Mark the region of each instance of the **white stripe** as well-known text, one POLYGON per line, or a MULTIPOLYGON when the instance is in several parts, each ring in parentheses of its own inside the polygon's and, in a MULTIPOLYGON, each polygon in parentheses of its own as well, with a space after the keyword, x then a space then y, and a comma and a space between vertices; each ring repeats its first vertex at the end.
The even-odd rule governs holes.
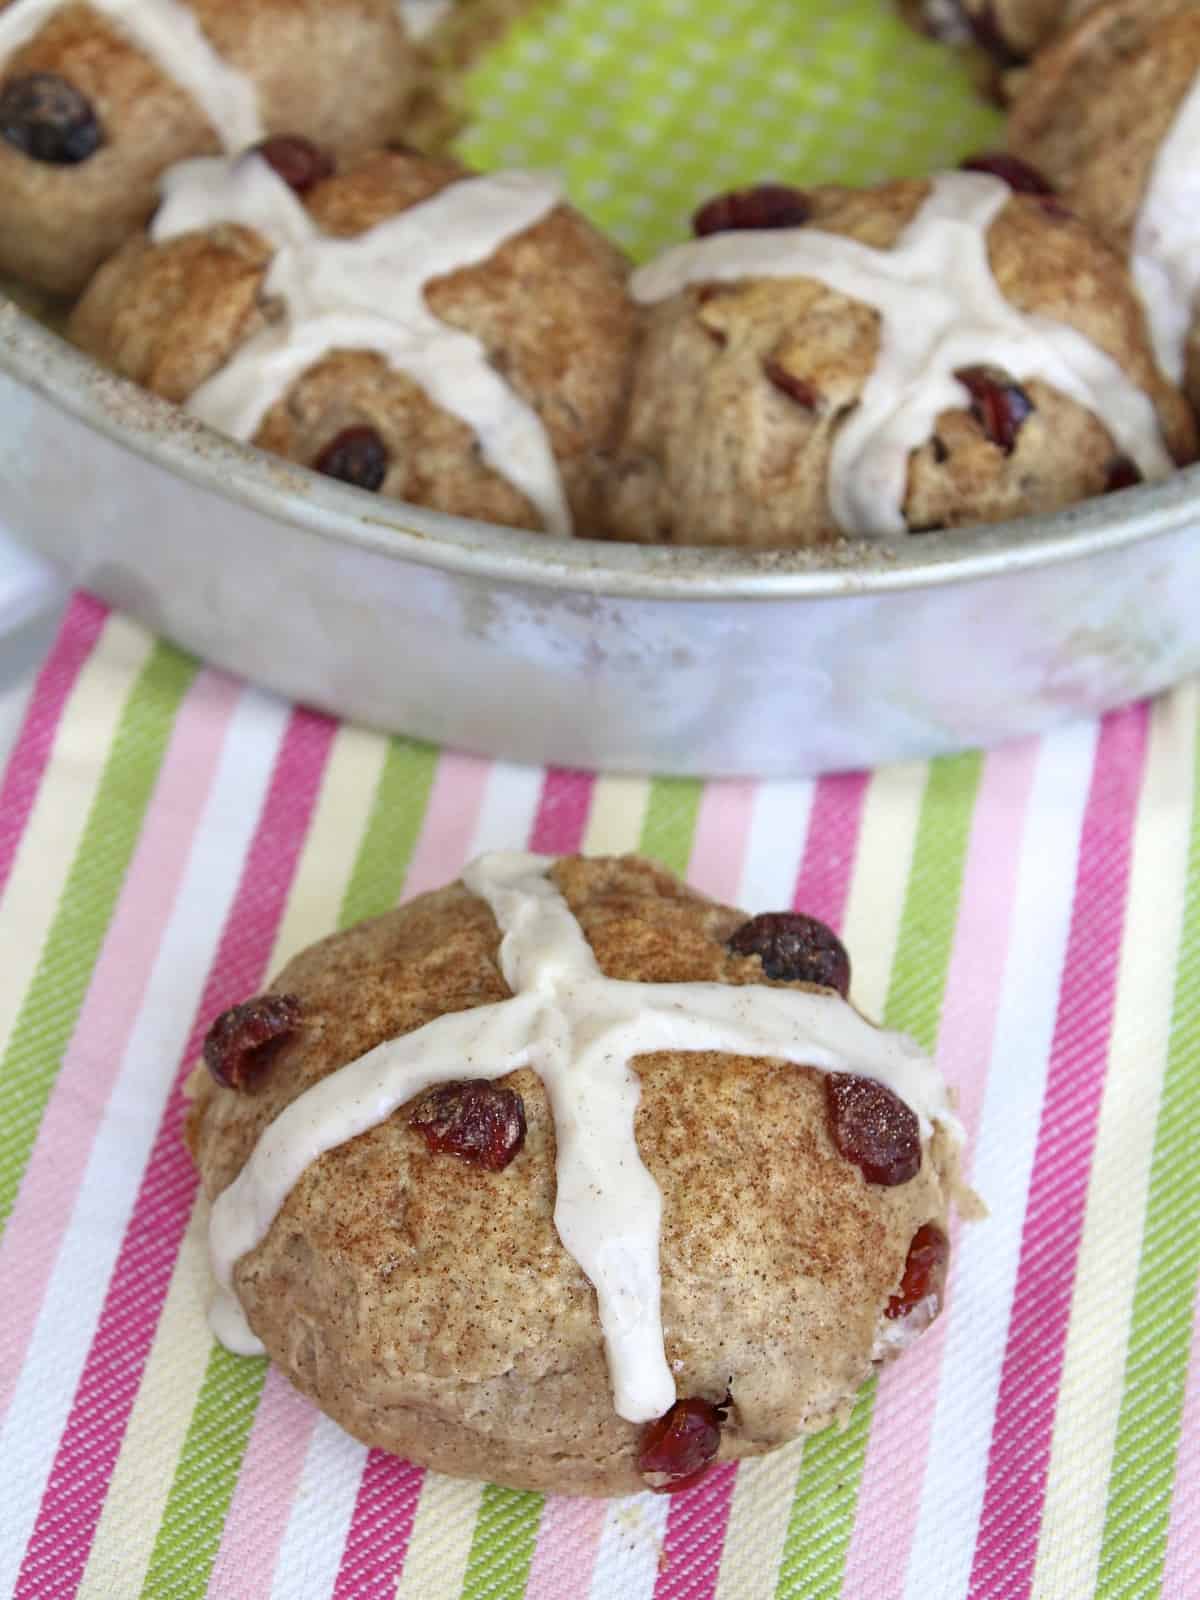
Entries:
POLYGON ((1152 715, 1144 786, 1137 817, 1108 1068, 1101 1105, 1057 1409, 1033 1593, 1064 1592, 1063 1579, 1080 1594, 1093 1591, 1102 1542, 1110 1466, 1115 1443, 1157 1121, 1169 1045, 1179 939, 1182 933, 1190 840, 1195 727, 1200 694, 1193 684, 1156 704, 1152 715))
POLYGON ((230 867, 248 845, 283 725, 283 710, 263 696, 247 693, 233 714, 216 776, 113 1091, 103 1112, 72 1214, 0 1436, 0 1456, 11 1476, 5 1495, 5 1547, 0 1568, 0 1594, 16 1574, 6 1563, 20 1560, 69 1411, 172 1082, 172 1068, 179 1059, 238 879, 230 867))
POLYGON ((606 1512, 590 1589, 590 1600, 651 1600, 659 1574, 671 1497, 646 1493, 610 1502, 606 1512))
POLYGON ((806 841, 816 784, 806 781, 783 781, 759 784, 755 795, 746 852, 741 874, 739 904, 751 912, 789 908, 806 841))
POLYGON ((276 1562, 271 1592, 272 1600, 318 1600, 334 1591, 368 1452, 330 1419, 321 1414, 314 1428, 276 1562))
MULTIPOLYGON (((802 1457, 803 1440, 797 1440, 782 1449, 741 1463, 737 1469, 715 1594, 717 1600, 733 1600, 748 1593, 744 1583, 752 1566, 761 1582, 778 1569, 778 1558, 784 1543, 802 1457)), ((762 783, 757 788, 739 890, 739 904, 752 912, 788 907, 808 835, 815 788, 813 780, 762 783)))
POLYGON ((489 774, 472 841, 471 854, 475 856, 494 850, 521 850, 526 848, 537 812, 545 777, 544 769, 495 761, 489 774))
POLYGON ((40 789, 19 844, 0 906, 0 1051, 5 1050, 36 970, 99 787, 116 731, 136 679, 154 647, 148 634, 116 615, 108 620, 67 701, 40 789))
POLYGON ((972 1181, 991 1209, 986 1224, 961 1230, 955 1255, 945 1350, 918 1517, 906 1577, 907 1600, 928 1600, 930 1572, 937 1572, 940 1600, 966 1594, 985 1485, 994 1412, 1004 1357, 1027 1198, 1059 998, 1059 987, 1071 918, 1081 828, 1092 772, 1097 734, 1095 724, 1078 724, 1044 740, 1039 753, 1021 848, 1008 954, 979 1125, 972 1147, 972 1181))

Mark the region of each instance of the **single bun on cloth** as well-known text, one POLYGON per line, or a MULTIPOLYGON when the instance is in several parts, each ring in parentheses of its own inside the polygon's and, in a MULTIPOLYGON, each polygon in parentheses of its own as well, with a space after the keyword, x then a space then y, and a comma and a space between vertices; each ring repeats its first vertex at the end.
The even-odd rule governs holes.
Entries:
POLYGON ((814 546, 845 537, 883 539, 1045 513, 1132 482, 1162 477, 1195 455, 1195 430, 1187 403, 1156 367, 1140 305, 1121 260, 1050 193, 1029 193, 1014 161, 1003 179, 993 157, 988 169, 947 173, 928 181, 898 180, 872 189, 760 187, 720 197, 696 213, 694 238, 635 272, 630 287, 644 320, 626 425, 603 479, 603 529, 609 536, 651 543, 814 546))
POLYGON ((519 173, 472 174, 455 162, 390 148, 351 159, 334 171, 319 149, 282 137, 234 158, 185 162, 165 175, 163 201, 147 234, 133 239, 98 273, 71 318, 69 333, 91 355, 226 433, 355 485, 447 512, 562 535, 589 520, 596 454, 611 445, 627 389, 634 330, 625 259, 565 198, 557 178, 519 173))
POLYGON ((98 265, 147 219, 156 204, 158 176, 170 165, 190 156, 242 148, 273 133, 297 132, 343 154, 403 135, 408 108, 429 74, 421 48, 408 34, 395 0, 92 0, 10 0, 0 11, 0 272, 56 294, 78 293, 98 265))
POLYGON ((938 1071, 910 1040, 873 1028, 845 998, 847 955, 827 927, 792 912, 751 918, 693 893, 638 858, 559 859, 501 854, 481 858, 454 884, 316 945, 292 961, 264 994, 222 1015, 210 1033, 188 1123, 188 1140, 213 1208, 210 1239, 219 1286, 213 1325, 235 1350, 265 1350, 296 1386, 358 1439, 442 1471, 547 1491, 600 1495, 688 1486, 715 1460, 755 1455, 845 1416, 864 1380, 918 1337, 942 1306, 952 1202, 978 1206, 957 1178, 961 1133, 938 1071))

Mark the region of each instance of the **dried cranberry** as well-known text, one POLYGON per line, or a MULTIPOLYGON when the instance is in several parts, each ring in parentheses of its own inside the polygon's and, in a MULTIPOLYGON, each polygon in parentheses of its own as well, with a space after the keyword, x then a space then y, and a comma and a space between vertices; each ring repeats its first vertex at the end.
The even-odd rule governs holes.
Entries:
POLYGON ((780 363, 769 357, 763 364, 764 373, 771 384, 803 408, 812 411, 816 409, 819 397, 818 391, 812 383, 791 373, 780 363))
POLYGON ((945 1234, 935 1224, 927 1223, 918 1229, 910 1245, 899 1291, 891 1297, 885 1309, 885 1315, 891 1319, 898 1319, 909 1314, 927 1297, 933 1296, 932 1312, 935 1316, 940 1310, 949 1261, 949 1242, 945 1234))
POLYGON ((816 919, 798 912, 762 913, 743 924, 727 942, 731 953, 747 957, 758 954, 765 976, 775 980, 808 982, 837 990, 844 996, 849 992, 850 964, 847 951, 838 937, 828 926, 816 919))
POLYGON ((512 1090, 501 1088, 485 1078, 447 1082, 426 1093, 410 1113, 409 1125, 424 1135, 429 1151, 452 1154, 494 1172, 504 1169, 525 1144, 526 1122, 522 1096, 512 1090))
POLYGON ((1118 455, 1109 464, 1106 477, 1105 493, 1111 492, 1135 486, 1143 481, 1142 475, 1136 464, 1128 456, 1118 455))
POLYGON ((673 1493, 690 1487, 703 1476, 718 1454, 721 1426, 725 1419, 725 1404, 718 1406, 699 1398, 692 1397, 676 1401, 664 1415, 647 1425, 643 1432, 638 1455, 639 1470, 648 1487, 658 1493, 673 1493))
POLYGON ((331 156, 311 141, 300 135, 281 134, 268 137, 252 147, 252 151, 263 158, 283 181, 298 194, 304 194, 316 184, 334 173, 335 165, 331 156))
POLYGON ((267 994, 233 1007, 221 1014, 211 1026, 203 1045, 203 1058, 214 1079, 222 1086, 237 1090, 244 1088, 250 1077, 266 1065, 272 1052, 268 1048, 296 1031, 301 1022, 302 1008, 299 998, 292 994, 267 994))
POLYGON ((971 398, 971 413, 980 423, 987 438, 1006 454, 1012 454, 1020 428, 1036 408, 1025 391, 1021 387, 982 367, 959 369, 954 376, 967 390, 971 398))
POLYGON ((804 225, 812 211, 807 197, 802 191, 787 185, 765 183, 756 186, 728 192, 709 200, 695 212, 692 219, 693 231, 697 237, 728 231, 789 228, 804 225))
POLYGON ((1034 167, 1018 157, 1003 151, 985 151, 968 157, 960 163, 961 170, 988 174, 997 177, 1017 192, 1040 196, 1052 196, 1056 194, 1054 186, 1034 167))
POLYGON ((872 1079, 858 1075, 834 1073, 826 1077, 827 1106, 831 1135, 840 1154, 858 1166, 867 1182, 890 1187, 906 1183, 918 1173, 921 1163, 920 1129, 916 1114, 886 1086, 872 1079))
POLYGON ((40 72, 10 80, 0 92, 0 135, 21 153, 38 162, 55 165, 78 165, 92 156, 105 140, 93 106, 75 87, 57 74, 40 72))
POLYGON ((313 468, 318 472, 368 491, 377 491, 384 482, 390 462, 389 453, 379 433, 368 424, 346 428, 324 447, 313 463, 313 468))

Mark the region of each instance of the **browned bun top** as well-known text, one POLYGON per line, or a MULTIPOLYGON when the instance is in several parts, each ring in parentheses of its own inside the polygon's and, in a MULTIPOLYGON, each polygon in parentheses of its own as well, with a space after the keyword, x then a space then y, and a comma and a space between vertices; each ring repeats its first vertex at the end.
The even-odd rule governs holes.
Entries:
MULTIPOLYGON (((424 301, 439 320, 476 337, 494 369, 542 421, 579 529, 590 521, 595 455, 610 445, 625 400, 635 327, 624 257, 573 208, 563 203, 500 246, 486 260, 428 280, 424 301)), ((136 237, 97 274, 71 317, 70 336, 98 360, 176 403, 185 401, 281 312, 263 288, 273 252, 250 228, 220 225, 159 243, 136 237)), ((436 403, 419 383, 372 350, 333 350, 311 365, 267 411, 253 441, 266 450, 323 470, 331 447, 349 430, 370 430, 382 466, 367 487, 439 510, 537 529, 541 514, 509 479, 483 459, 475 433, 465 421, 436 403)), ((457 162, 392 147, 352 158, 301 196, 316 225, 331 237, 354 238, 474 174, 457 162)))
MULTIPOLYGON (((68 4, 51 14, 30 40, 0 63, 0 95, 39 77, 57 82, 86 109, 96 125, 95 147, 86 158, 69 162, 34 159, 9 138, 0 138, 0 271, 59 295, 80 292, 96 268, 145 222, 156 204, 158 176, 181 159, 218 152, 220 142, 203 106, 114 19, 84 4, 68 4)), ((190 0, 188 10, 222 62, 244 75, 255 89, 263 131, 302 133, 343 154, 378 144, 404 131, 409 108, 429 73, 424 54, 406 35, 392 0, 190 0)))
MULTIPOLYGON (((604 532, 644 542, 730 544, 767 547, 820 545, 840 538, 828 497, 831 458, 839 432, 857 406, 879 357, 879 313, 812 278, 755 278, 697 284, 645 309, 629 412, 604 480, 604 532)), ((992 391, 938 417, 933 437, 911 454, 903 513, 910 533, 1046 513, 1112 487, 1120 452, 1100 418, 1044 381, 991 371, 980 374, 992 391), (1014 419, 1011 429, 996 424, 996 404, 1007 405, 1014 419)), ((1167 447, 1178 464, 1193 459, 1195 427, 1184 397, 1163 379, 1154 360, 1142 310, 1120 256, 1055 198, 1015 192, 992 221, 987 240, 991 268, 1000 290, 1015 308, 1071 325, 1108 354, 1153 401, 1167 447)), ((864 190, 830 186, 808 189, 806 225, 882 250, 893 246, 930 192, 926 181, 898 180, 864 190)))
MULTIPOLYGON (((592 1288, 554 1230, 555 1129, 540 1078, 524 1069, 499 1080, 522 1097, 527 1128, 523 1148, 498 1172, 432 1149, 411 1121, 416 1102, 318 1160, 294 1188, 264 1242, 237 1265, 236 1288, 254 1328, 291 1379, 356 1436, 445 1470, 566 1492, 615 1493, 638 1487, 638 1429, 615 1415, 592 1288)), ((945 1231, 955 1160, 943 1133, 924 1145, 917 1176, 889 1187, 867 1181, 831 1138, 827 1076, 814 1069, 718 1054, 661 1052, 634 1061, 642 1089, 635 1130, 641 1156, 664 1196, 661 1256, 666 1353, 681 1396, 732 1397, 721 1449, 728 1456, 756 1453, 838 1416, 884 1353, 882 1312, 899 1285, 913 1234, 928 1222, 945 1231)), ((267 1124, 307 1087, 378 1044, 446 1013, 505 999, 495 920, 486 904, 457 883, 320 943, 290 962, 271 987, 296 997, 303 1020, 241 1093, 201 1080, 187 1134, 210 1198, 234 1179, 267 1124)), ((745 915, 697 896, 652 864, 633 858, 565 859, 551 870, 605 974, 634 981, 764 983, 761 959, 728 948, 745 915)))

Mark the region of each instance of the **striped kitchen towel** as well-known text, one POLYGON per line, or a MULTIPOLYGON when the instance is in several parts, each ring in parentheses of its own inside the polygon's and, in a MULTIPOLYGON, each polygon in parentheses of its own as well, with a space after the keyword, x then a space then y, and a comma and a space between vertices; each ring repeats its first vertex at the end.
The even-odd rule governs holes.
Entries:
POLYGON ((36 685, 6 771, 0 818, 0 1593, 35 1600, 93 1597, 468 1600, 750 1600, 1138 1597, 1200 1593, 1200 1359, 1193 1319, 1200 1237, 1198 689, 995 752, 796 783, 660 781, 513 767, 345 727, 224 678, 78 596, 36 685), (201 1208, 180 1138, 182 1081, 209 1020, 312 938, 446 880, 482 848, 528 846, 541 851, 646 851, 706 891, 756 909, 795 904, 840 927, 854 955, 859 1002, 936 1050, 971 1130, 971 1175, 993 1214, 958 1237, 947 1318, 863 1396, 848 1427, 737 1468, 725 1466, 684 1496, 591 1503, 455 1482, 359 1447, 258 1361, 230 1357, 209 1338, 201 1208))

